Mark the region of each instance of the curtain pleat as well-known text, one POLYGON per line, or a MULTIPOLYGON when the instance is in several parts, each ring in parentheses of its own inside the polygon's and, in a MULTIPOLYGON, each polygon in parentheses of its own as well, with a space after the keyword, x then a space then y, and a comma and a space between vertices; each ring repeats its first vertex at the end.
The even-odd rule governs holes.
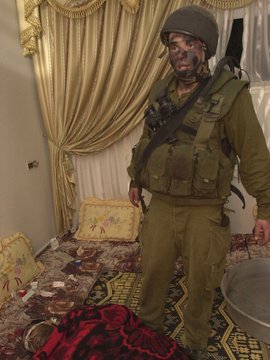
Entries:
POLYGON ((75 156, 74 161, 77 177, 78 203, 87 197, 91 197, 93 196, 102 199, 127 199, 129 179, 126 169, 131 159, 131 150, 133 145, 137 143, 142 131, 142 122, 132 132, 116 143, 104 150, 87 156, 75 156))
POLYGON ((269 150, 270 150, 270 128, 269 124, 270 112, 270 24, 269 20, 270 16, 270 5, 269 1, 259 0, 244 9, 243 16, 244 25, 243 38, 243 44, 244 42, 241 64, 242 68, 248 73, 251 81, 251 87, 250 89, 255 108, 265 136, 269 150))
POLYGON ((159 33, 164 18, 171 12, 183 4, 182 0, 171 3, 160 1, 150 0, 143 2, 135 15, 126 11, 118 0, 109 0, 100 9, 89 16, 78 19, 64 16, 49 5, 47 1, 43 1, 39 8, 39 18, 43 29, 42 37, 38 39, 38 51, 34 56, 34 64, 40 101, 48 138, 51 161, 52 180, 54 196, 55 214, 58 232, 63 233, 71 228, 75 209, 75 176, 71 159, 73 155, 83 155, 99 152, 112 145, 127 135, 141 123, 148 93, 153 82, 166 74, 169 70, 167 57, 157 58, 163 49, 159 39, 159 33))
POLYGON ((232 27, 234 16, 234 11, 232 10, 223 10, 215 8, 211 8, 210 11, 211 10, 216 19, 218 25, 219 31, 219 39, 216 52, 216 55, 209 60, 209 65, 212 71, 216 68, 215 67, 220 59, 225 56, 226 51, 227 47, 230 37, 232 27))
POLYGON ((241 65, 249 74, 252 83, 263 82, 270 81, 270 25, 269 21, 270 11, 270 3, 266 0, 257 0, 257 2, 252 4, 244 9, 243 22, 244 20, 243 42, 245 45, 243 48, 243 52, 241 61, 241 65))

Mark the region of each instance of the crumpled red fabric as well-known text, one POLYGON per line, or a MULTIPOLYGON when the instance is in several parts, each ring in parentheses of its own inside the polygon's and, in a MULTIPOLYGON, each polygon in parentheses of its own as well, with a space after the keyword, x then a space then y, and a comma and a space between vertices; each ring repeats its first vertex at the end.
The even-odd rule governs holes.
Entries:
POLYGON ((188 360, 189 358, 184 349, 174 340, 168 336, 159 334, 146 327, 138 317, 129 309, 126 306, 114 304, 87 306, 71 310, 62 320, 52 333, 46 343, 33 356, 32 360, 43 360, 47 359, 54 360, 144 360, 161 359, 180 360, 188 360))

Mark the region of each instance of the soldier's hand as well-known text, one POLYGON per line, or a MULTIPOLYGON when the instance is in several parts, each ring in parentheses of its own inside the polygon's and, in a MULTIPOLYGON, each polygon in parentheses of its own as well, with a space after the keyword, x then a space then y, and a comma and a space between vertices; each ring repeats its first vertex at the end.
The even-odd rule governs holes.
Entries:
POLYGON ((261 245, 265 245, 270 239, 270 222, 269 220, 257 219, 255 225, 254 232, 255 238, 261 245))
POLYGON ((136 207, 139 207, 139 203, 141 195, 141 190, 137 187, 131 187, 129 191, 129 199, 132 204, 136 207))

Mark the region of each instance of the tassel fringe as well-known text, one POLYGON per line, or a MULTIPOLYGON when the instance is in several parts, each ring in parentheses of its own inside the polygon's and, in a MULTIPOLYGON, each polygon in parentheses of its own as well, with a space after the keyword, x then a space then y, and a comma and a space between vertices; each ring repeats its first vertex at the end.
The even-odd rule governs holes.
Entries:
POLYGON ((34 10, 34 9, 40 5, 41 5, 41 3, 45 0, 28 0, 25 5, 25 16, 26 20, 27 20, 34 10))
POLYGON ((93 2, 91 0, 91 4, 86 5, 75 8, 62 6, 54 0, 46 0, 54 9, 54 10, 67 17, 72 18, 80 18, 85 17, 89 15, 91 15, 96 11, 103 5, 106 0, 97 0, 93 2))
POLYGON ((132 14, 134 14, 138 11, 140 3, 140 0, 136 0, 134 4, 131 4, 130 1, 126 0, 120 0, 120 2, 126 10, 127 11, 132 14))
POLYGON ((25 56, 34 55, 38 50, 37 43, 37 39, 40 35, 39 31, 38 34, 33 27, 30 27, 26 29, 21 33, 21 44, 23 48, 23 55, 25 56))
POLYGON ((230 9, 243 7, 255 1, 256 0, 204 0, 207 4, 217 8, 226 9, 230 9))
MULTIPOLYGON (((28 0, 25 5, 25 19, 31 26, 21 32, 21 44, 23 48, 23 56, 33 55, 38 52, 37 40, 41 35, 42 31, 42 27, 38 17, 33 15, 34 10, 44 2, 46 1, 53 9, 64 16, 71 18, 81 18, 86 16, 91 15, 95 12, 104 4, 106 0, 90 0, 90 3, 86 5, 77 7, 66 7, 61 5, 55 0, 28 0)), ((139 7, 140 0, 120 0, 120 2, 128 13, 134 14, 138 11, 139 7)))
POLYGON ((38 52, 37 39, 41 36, 42 28, 39 18, 33 15, 34 10, 45 0, 28 0, 25 5, 25 20, 32 26, 30 26, 21 32, 21 44, 23 48, 23 55, 26 56, 33 55, 38 52))

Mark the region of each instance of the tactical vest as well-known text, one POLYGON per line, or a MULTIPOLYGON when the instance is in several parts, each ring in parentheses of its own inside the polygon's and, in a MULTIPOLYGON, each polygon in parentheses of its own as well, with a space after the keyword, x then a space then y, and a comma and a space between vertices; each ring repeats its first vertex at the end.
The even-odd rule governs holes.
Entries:
MULTIPOLYGON (((139 180, 141 186, 151 192, 157 192, 174 196, 198 198, 217 198, 226 199, 230 194, 230 188, 236 161, 236 157, 233 151, 225 155, 222 146, 222 142, 226 137, 223 118, 231 109, 234 101, 241 90, 246 86, 248 82, 237 80, 231 71, 223 70, 220 76, 214 83, 206 100, 201 103, 196 102, 183 119, 183 123, 197 131, 196 137, 181 130, 176 130, 176 139, 173 143, 165 142, 154 149, 140 173, 139 180)), ((141 157, 145 148, 152 138, 142 138, 136 147, 133 155, 132 164, 129 170, 129 174, 136 172, 136 164, 141 157)), ((150 101, 155 107, 155 101, 172 80, 172 75, 170 75, 156 84, 150 95, 150 101)))

